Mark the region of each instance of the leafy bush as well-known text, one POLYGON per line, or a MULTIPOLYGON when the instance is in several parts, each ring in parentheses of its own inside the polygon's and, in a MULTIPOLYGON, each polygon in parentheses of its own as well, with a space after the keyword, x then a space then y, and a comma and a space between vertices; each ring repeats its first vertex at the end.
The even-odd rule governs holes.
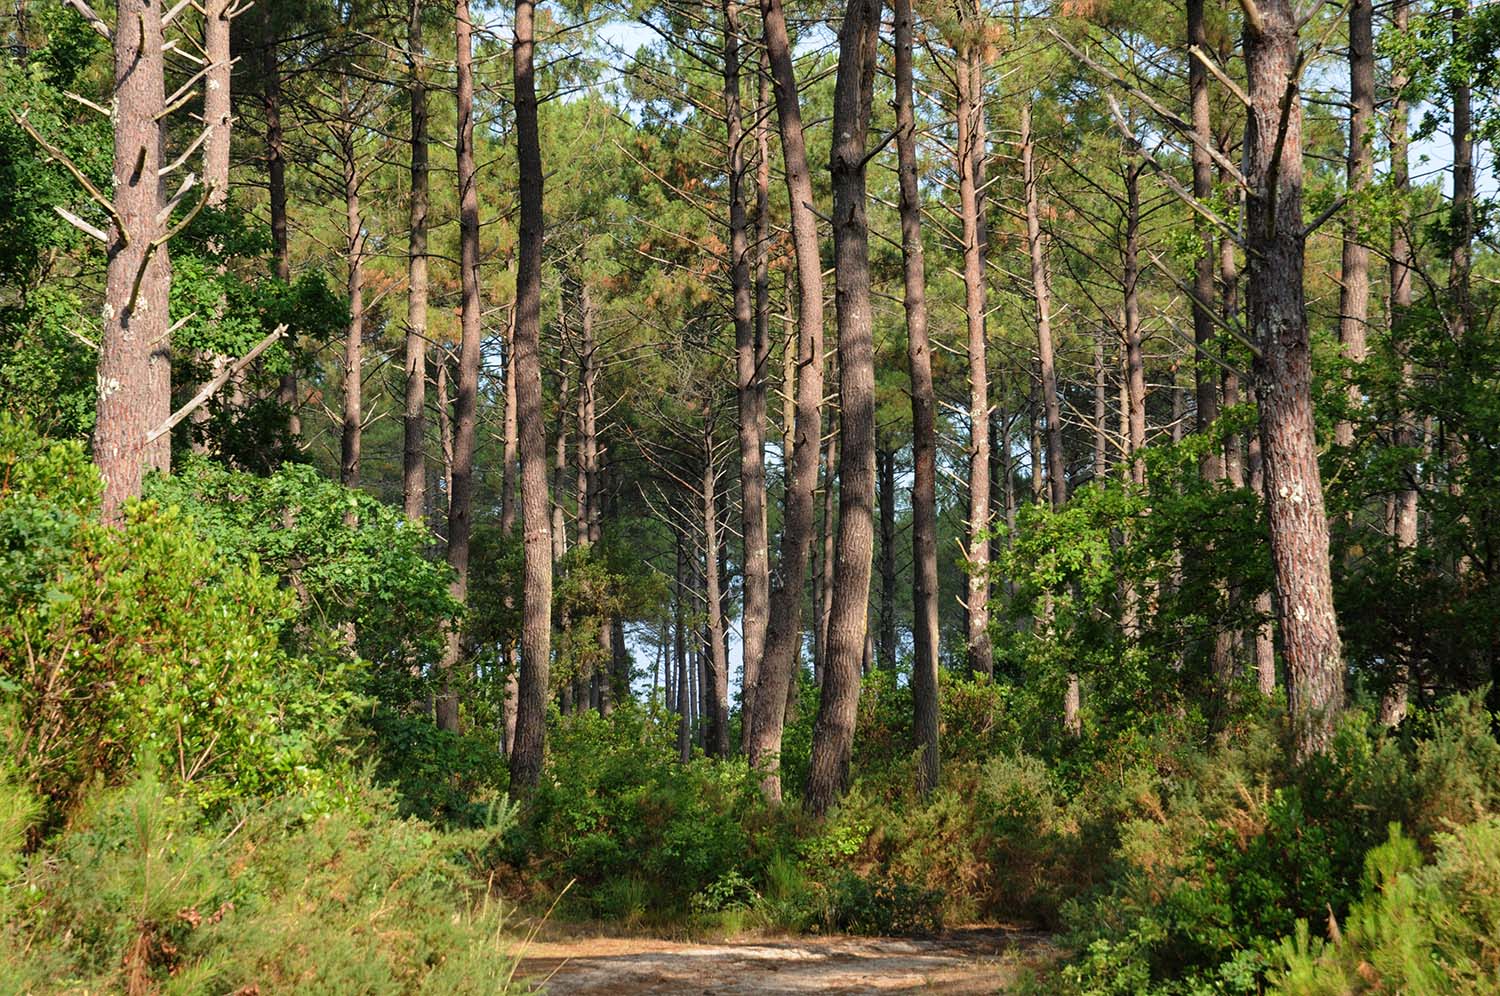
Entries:
POLYGON ((695 896, 709 897, 728 883, 753 880, 773 845, 768 835, 757 830, 763 808, 754 779, 743 763, 723 763, 699 759, 683 766, 675 758, 675 726, 626 702, 607 719, 591 713, 555 719, 549 740, 552 761, 548 774, 533 797, 528 817, 511 839, 510 860, 532 887, 551 898, 572 882, 583 912, 595 915, 640 909, 659 918, 686 913, 695 896))
POLYGON ((201 537, 180 513, 144 502, 128 506, 120 528, 103 527, 97 520, 98 478, 77 444, 47 442, 7 419, 0 422, 0 693, 17 719, 12 747, 21 778, 61 813, 90 779, 118 783, 144 758, 160 759, 203 805, 221 806, 232 799, 292 790, 323 793, 332 805, 341 788, 321 763, 341 734, 360 675, 355 664, 338 658, 316 659, 286 653, 279 636, 294 617, 292 597, 250 563, 237 563, 201 537))
POLYGON ((302 649, 315 649, 332 634, 352 631, 358 653, 377 666, 373 678, 392 687, 385 699, 410 701, 422 691, 411 687, 411 665, 434 661, 441 652, 447 621, 460 611, 449 592, 450 572, 446 564, 426 557, 430 534, 372 496, 328 480, 308 465, 286 464, 268 478, 240 472, 200 459, 186 461, 173 476, 153 479, 147 493, 164 505, 181 507, 199 532, 239 568, 264 570, 296 594, 296 624, 284 634, 302 649))
POLYGON ((835 879, 822 898, 821 926, 828 931, 886 936, 934 932, 942 927, 942 894, 939 890, 927 889, 904 880, 878 876, 870 878, 846 872, 835 879))
POLYGON ((369 733, 363 744, 374 759, 373 774, 377 782, 394 788, 401 813, 450 826, 474 826, 482 824, 508 782, 508 769, 491 726, 455 734, 438 728, 429 716, 381 706, 362 720, 369 733))

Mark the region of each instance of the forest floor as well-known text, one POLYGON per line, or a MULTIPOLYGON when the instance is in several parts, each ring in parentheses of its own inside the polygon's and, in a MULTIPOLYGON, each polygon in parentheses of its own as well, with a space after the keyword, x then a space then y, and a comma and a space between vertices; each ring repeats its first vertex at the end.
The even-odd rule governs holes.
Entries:
POLYGON ((795 994, 936 993, 948 996, 974 996, 1002 992, 1024 968, 1043 964, 1056 955, 1045 933, 991 926, 959 929, 924 938, 884 938, 772 935, 740 937, 713 942, 697 942, 574 931, 548 931, 525 946, 519 973, 545 994, 591 996, 690 996, 735 996, 795 994))

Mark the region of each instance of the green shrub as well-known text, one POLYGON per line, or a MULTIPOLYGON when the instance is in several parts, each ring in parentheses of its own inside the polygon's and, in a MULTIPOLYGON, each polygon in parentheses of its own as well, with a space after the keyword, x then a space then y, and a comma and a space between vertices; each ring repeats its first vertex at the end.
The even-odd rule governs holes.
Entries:
POLYGON ((197 807, 149 774, 117 789, 93 790, 81 800, 73 822, 3 889, 4 928, 0 928, 0 971, 10 992, 155 992, 180 994, 261 993, 495 993, 507 990, 513 963, 498 942, 499 915, 485 895, 470 852, 484 845, 488 834, 442 835, 423 823, 396 819, 387 802, 367 793, 344 811, 314 815, 318 801, 293 797, 208 824, 197 807))
POLYGON ((582 912, 597 916, 623 906, 639 906, 655 917, 679 916, 689 910, 692 899, 734 878, 752 881, 774 845, 757 827, 766 821, 756 783, 745 764, 698 759, 684 766, 675 759, 675 724, 649 715, 631 703, 623 703, 608 719, 591 712, 555 720, 549 739, 551 766, 531 801, 528 817, 510 840, 509 863, 549 900, 574 881, 569 900, 582 904, 582 912))
POLYGON ((234 563, 175 510, 144 503, 129 504, 118 529, 97 522, 98 478, 77 444, 43 441, 15 423, 0 420, 0 538, 5 580, 0 582, 0 692, 16 720, 11 746, 21 778, 60 813, 93 778, 116 784, 145 758, 160 759, 203 805, 222 806, 232 799, 293 790, 322 793, 333 806, 343 788, 324 765, 356 700, 357 665, 339 658, 315 659, 286 653, 278 636, 293 617, 292 597, 250 563, 234 563))
POLYGON ((468 827, 482 825, 491 806, 501 797, 508 780, 508 770, 493 727, 479 727, 459 734, 439 729, 428 714, 402 711, 383 705, 361 719, 368 733, 360 746, 374 759, 373 774, 377 782, 394 788, 401 813, 449 826, 468 827))
MULTIPOLYGON (((1390 819, 1412 829, 1419 846, 1443 840, 1432 828, 1470 824, 1493 812, 1500 779, 1496 744, 1479 696, 1451 699, 1414 724, 1420 734, 1391 735, 1356 714, 1345 718, 1329 751, 1296 768, 1279 765, 1264 733, 1248 727, 1244 736, 1188 767, 1173 788, 1164 781, 1143 813, 1122 823, 1113 876, 1101 892, 1064 908, 1079 957, 1064 974, 1073 992, 1113 992, 1114 980, 1132 980, 1128 992, 1259 992, 1268 966, 1286 957, 1281 937, 1307 937, 1307 924, 1340 923, 1371 889, 1367 855, 1385 840, 1390 819)), ((1291 949, 1313 962, 1320 952, 1309 942, 1291 949)))
POLYGON ((1300 921, 1293 935, 1282 942, 1276 952, 1279 967, 1271 976, 1277 990, 1296 996, 1339 996, 1350 993, 1402 993, 1418 996, 1451 996, 1500 992, 1500 820, 1492 817, 1438 836, 1435 861, 1423 867, 1419 848, 1393 823, 1388 840, 1367 857, 1363 896, 1341 923, 1329 923, 1330 942, 1314 937, 1307 921, 1300 921))
POLYGON ((905 880, 880 876, 868 877, 845 872, 827 886, 822 897, 821 927, 830 932, 891 936, 934 932, 942 928, 942 891, 926 888, 905 880))

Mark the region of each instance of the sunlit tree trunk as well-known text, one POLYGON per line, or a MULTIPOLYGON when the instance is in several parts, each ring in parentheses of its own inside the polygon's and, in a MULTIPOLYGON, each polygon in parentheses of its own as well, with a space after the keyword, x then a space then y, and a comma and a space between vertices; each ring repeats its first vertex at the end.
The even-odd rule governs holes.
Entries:
MULTIPOLYGON (((966 599, 968 664, 972 673, 988 678, 993 675, 993 651, 989 629, 990 616, 989 543, 986 534, 990 526, 988 345, 987 341, 985 263, 987 244, 984 198, 986 146, 983 43, 975 37, 959 42, 954 69, 957 103, 956 165, 959 181, 959 208, 962 227, 964 299, 969 390, 968 532, 965 551, 967 579, 966 599)), ((978 11, 966 8, 963 17, 973 17, 978 11)), ((978 26, 968 22, 967 29, 976 33, 978 26)))
POLYGON ((763 792, 771 802, 781 800, 779 765, 786 711, 768 707, 768 703, 785 701, 799 656, 802 633, 802 610, 808 551, 813 529, 813 494, 816 486, 823 379, 823 282, 813 197, 791 50, 781 0, 761 0, 763 28, 777 111, 798 281, 798 334, 795 439, 786 490, 780 557, 771 595, 771 610, 766 649, 755 697, 761 704, 754 719, 749 761, 763 773, 763 792))
POLYGON ((99 357, 97 415, 93 438, 94 458, 103 479, 103 515, 106 522, 118 522, 122 502, 140 495, 144 470, 157 466, 145 436, 159 424, 159 365, 168 362, 162 340, 168 325, 169 263, 165 247, 156 248, 154 242, 163 232, 158 172, 161 148, 159 119, 166 100, 159 5, 141 0, 120 0, 114 43, 114 187, 112 201, 116 219, 108 231, 104 314, 99 357))
POLYGON ((877 488, 879 508, 880 591, 876 649, 876 659, 880 667, 894 672, 896 666, 896 652, 897 634, 895 615, 897 572, 895 549, 895 454, 888 446, 876 449, 877 488))
MULTIPOLYGON (((479 370, 481 362, 481 294, 479 278, 479 210, 474 135, 474 87, 472 65, 472 27, 469 0, 455 0, 457 90, 456 155, 460 221, 461 337, 454 407, 454 450, 448 522, 447 560, 454 574, 450 593, 461 606, 467 601, 479 370)), ((459 731, 458 702, 453 683, 462 655, 462 629, 456 622, 449 627, 436 706, 436 721, 441 730, 459 731)))
POLYGON ((821 688, 826 663, 827 637, 831 606, 833 564, 835 555, 837 476, 839 437, 835 413, 830 411, 828 417, 829 424, 823 451, 822 492, 822 513, 820 521, 820 539, 814 554, 814 601, 816 617, 815 622, 813 663, 815 684, 821 688))
POLYGON ((537 784, 543 764, 551 630, 552 568, 539 350, 541 272, 543 228, 543 182, 534 73, 534 0, 516 0, 513 59, 520 221, 514 372, 516 388, 524 547, 522 636, 516 735, 510 762, 510 791, 524 796, 537 784))
MULTIPOLYGON (((1193 333, 1195 352, 1193 359, 1197 430, 1202 433, 1218 416, 1215 368, 1208 355, 1215 333, 1212 311, 1215 293, 1214 278, 1215 263, 1213 234, 1206 220, 1194 213, 1194 225, 1200 249, 1194 267, 1193 333)), ((1201 59, 1190 55, 1188 59, 1191 124, 1198 140, 1190 144, 1192 169, 1192 196, 1201 203, 1210 203, 1213 195, 1211 149, 1212 137, 1208 72, 1201 59)), ((1206 58, 1209 52, 1203 0, 1186 0, 1188 43, 1206 58)), ((1215 480, 1222 476, 1222 459, 1216 450, 1209 450, 1200 468, 1205 480, 1215 480)))
POLYGON ((1303 159, 1298 54, 1297 17, 1290 0, 1265 0, 1258 5, 1258 17, 1247 19, 1244 35, 1250 105, 1245 148, 1247 261, 1246 302, 1249 331, 1259 351, 1255 361, 1265 493, 1267 502, 1279 624, 1288 672, 1288 695, 1299 757, 1321 752, 1328 744, 1343 700, 1342 651, 1332 596, 1328 526, 1320 479, 1311 390, 1311 355, 1303 288, 1305 239, 1302 214, 1303 159))
MULTIPOLYGON (((225 0, 210 0, 203 8, 203 50, 205 62, 203 82, 203 119, 205 130, 203 144, 203 182, 206 192, 206 206, 221 209, 227 204, 230 180, 230 158, 232 113, 230 31, 230 4, 225 0)), ((209 420, 209 407, 203 404, 191 414, 190 421, 194 427, 190 444, 195 453, 203 454, 209 451, 208 442, 199 431, 209 420)), ((202 352, 196 357, 200 363, 207 362, 212 378, 218 376, 231 358, 219 353, 202 352)), ((225 302, 221 298, 217 306, 216 320, 222 320, 225 302)))
POLYGON ((362 403, 362 363, 364 320, 364 261, 366 241, 360 195, 363 178, 360 174, 356 141, 356 112, 349 96, 347 75, 339 79, 340 117, 338 123, 345 209, 347 288, 350 318, 346 335, 343 368, 343 405, 341 439, 341 483, 350 488, 359 485, 363 426, 362 403))
POLYGON ((881 8, 880 0, 849 0, 840 34, 840 52, 834 99, 831 169, 834 198, 835 296, 838 331, 840 418, 839 517, 823 686, 814 730, 810 765, 804 802, 807 812, 822 816, 847 788, 863 662, 869 642, 869 602, 874 536, 873 508, 876 497, 875 371, 866 203, 867 139, 872 109, 881 8))
MULTIPOLYGON (((1369 251, 1361 231, 1361 214, 1358 196, 1372 179, 1374 150, 1371 135, 1375 110, 1375 68, 1372 0, 1350 0, 1348 7, 1349 133, 1345 181, 1352 202, 1345 207, 1340 278, 1340 305, 1339 336, 1345 357, 1354 366, 1362 364, 1366 358, 1370 292, 1369 251)), ((1354 423, 1342 418, 1335 427, 1335 442, 1347 448, 1354 443, 1354 423)), ((1348 403, 1352 411, 1361 404, 1361 393, 1357 382, 1348 386, 1348 403)))
POLYGON ((411 520, 421 519, 426 504, 425 430, 428 288, 427 221, 429 206, 428 119, 422 23, 424 0, 412 0, 409 12, 407 44, 410 112, 410 201, 409 205, 407 323, 405 346, 405 380, 403 430, 403 498, 405 515, 411 520))
MULTIPOLYGON (((1412 385, 1413 365, 1401 343, 1401 323, 1406 319, 1412 304, 1412 248, 1409 235, 1410 218, 1409 107, 1404 92, 1410 77, 1399 58, 1394 64, 1390 86, 1393 92, 1389 133, 1391 184, 1395 200, 1390 234, 1388 331, 1401 366, 1402 391, 1408 391, 1412 385)), ((1395 501, 1392 530, 1397 549, 1407 554, 1417 546, 1419 498, 1417 484, 1418 464, 1409 460, 1401 469, 1403 481, 1395 501)), ((1379 720, 1387 726, 1397 725, 1406 717, 1411 677, 1408 661, 1400 660, 1379 705, 1379 720)), ((1393 442, 1412 452, 1419 443, 1416 419, 1403 402, 1393 442)), ((1409 27, 1409 0, 1396 0, 1392 10, 1391 30, 1400 38, 1409 27)), ((1410 647, 1397 648, 1409 652, 1410 647)))
POLYGON ((724 758, 729 756, 728 662, 726 650, 719 557, 720 544, 717 497, 717 473, 710 440, 705 440, 704 469, 701 481, 701 506, 704 546, 706 630, 703 690, 706 722, 704 731, 705 751, 710 756, 724 758))
POLYGON ((903 301, 906 312, 906 361, 912 384, 912 737, 920 753, 916 762, 916 787, 925 793, 937 788, 942 755, 939 740, 938 658, 938 405, 933 384, 932 336, 927 329, 927 261, 922 252, 922 208, 916 154, 916 117, 912 94, 912 38, 915 33, 911 0, 895 0, 895 152, 900 180, 901 246, 903 301))
MULTIPOLYGON (((755 688, 764 651, 770 592, 769 555, 764 457, 766 426, 766 398, 764 385, 765 335, 764 249, 757 239, 755 287, 751 286, 751 265, 748 228, 742 188, 746 171, 741 104, 740 7, 737 0, 724 0, 724 101, 727 127, 730 266, 736 339, 736 382, 739 405, 738 431, 740 452, 741 532, 743 547, 743 607, 741 629, 744 695, 741 721, 748 732, 753 722, 755 688)), ((757 186, 757 224, 765 225, 765 208, 757 186)), ((763 152, 761 173, 770 176, 763 152)))

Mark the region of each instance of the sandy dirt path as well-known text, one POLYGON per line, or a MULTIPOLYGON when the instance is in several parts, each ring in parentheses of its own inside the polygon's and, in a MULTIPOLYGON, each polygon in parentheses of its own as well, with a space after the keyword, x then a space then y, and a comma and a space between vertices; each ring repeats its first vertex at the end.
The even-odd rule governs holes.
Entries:
POLYGON ((928 938, 872 938, 767 936, 712 943, 682 942, 644 937, 582 936, 535 940, 526 947, 520 973, 540 991, 555 996, 637 996, 644 993, 671 996, 736 996, 793 994, 934 993, 950 996, 979 996, 1003 991, 1022 967, 1046 961, 1051 951, 1045 935, 1012 929, 971 927, 928 938))

